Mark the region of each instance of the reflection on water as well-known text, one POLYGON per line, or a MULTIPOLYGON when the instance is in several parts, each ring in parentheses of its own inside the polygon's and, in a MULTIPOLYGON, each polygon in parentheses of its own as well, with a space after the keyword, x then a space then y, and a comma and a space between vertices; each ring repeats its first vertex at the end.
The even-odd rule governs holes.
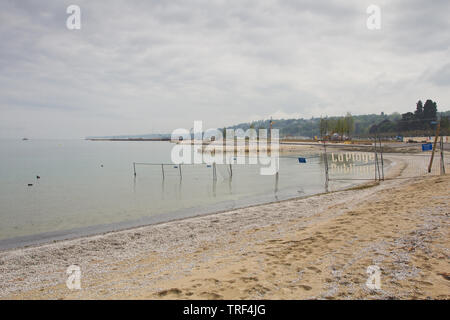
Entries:
MULTIPOLYGON (((0 240, 17 237, 109 224, 119 224, 129 221, 139 221, 140 224, 167 220, 257 203, 274 201, 324 192, 324 158, 320 155, 307 155, 308 162, 300 164, 295 156, 280 158, 280 173, 272 176, 261 176, 259 165, 232 165, 232 176, 228 165, 216 165, 217 180, 213 178, 213 167, 205 165, 164 166, 164 170, 159 166, 137 166, 137 176, 133 174, 133 162, 169 163, 172 144, 167 142, 149 142, 65 141, 49 140, 31 141, 0 141, 1 154, 0 159, 0 240), (37 180, 37 174, 42 178, 37 180)), ((335 175, 350 175, 354 173, 336 171, 335 175)), ((350 185, 348 181, 339 183, 339 187, 350 185)), ((328 163, 341 165, 330 158, 328 163)))

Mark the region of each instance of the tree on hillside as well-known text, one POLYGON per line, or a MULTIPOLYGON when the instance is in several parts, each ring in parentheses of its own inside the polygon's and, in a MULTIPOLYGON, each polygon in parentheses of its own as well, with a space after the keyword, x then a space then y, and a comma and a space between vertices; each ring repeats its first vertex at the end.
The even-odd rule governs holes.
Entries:
POLYGON ((434 120, 438 119, 437 118, 437 104, 431 100, 427 100, 423 108, 423 118, 429 120, 433 119, 434 120))
POLYGON ((441 131, 443 135, 448 135, 450 131, 450 117, 448 116, 442 116, 442 114, 440 118, 441 126, 441 131))
POLYGON ((338 118, 336 122, 335 132, 339 134, 342 140, 342 135, 343 137, 345 130, 346 132, 346 123, 343 118, 338 118))
POLYGON ((250 139, 257 138, 258 134, 256 131, 255 126, 255 124, 253 123, 251 123, 249 129, 250 129, 250 133, 249 137, 250 139))
POLYGON ((320 120, 319 126, 320 136, 322 138, 327 135, 327 119, 325 119, 321 117, 320 120))
POLYGON ((414 114, 417 119, 423 119, 424 116, 423 111, 423 105, 421 100, 419 100, 416 105, 416 112, 415 110, 414 114))
POLYGON ((345 132, 348 137, 352 134, 355 128, 353 116, 348 112, 346 115, 344 120, 345 124, 345 132))
POLYGON ((401 115, 403 116, 399 122, 399 130, 402 131, 407 131, 411 128, 411 124, 415 121, 415 117, 413 113, 412 112, 408 112, 401 115))
POLYGON ((370 135, 371 134, 376 134, 385 135, 387 134, 394 135, 397 130, 397 124, 393 122, 388 119, 384 119, 381 123, 372 125, 369 130, 370 135))

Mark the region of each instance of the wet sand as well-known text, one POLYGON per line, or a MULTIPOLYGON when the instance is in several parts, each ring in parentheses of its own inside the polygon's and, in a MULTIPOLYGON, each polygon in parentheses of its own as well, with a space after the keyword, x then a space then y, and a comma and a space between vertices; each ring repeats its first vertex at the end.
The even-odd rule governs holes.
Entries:
MULTIPOLYGON (((450 299, 449 230, 450 179, 447 175, 385 181, 378 185, 256 206, 216 214, 89 237, 0 253, 0 299, 262 299, 450 299), (81 267, 81 290, 69 290, 66 285, 66 268, 73 264, 81 267), (368 276, 366 267, 375 265, 381 269, 381 290, 371 290, 365 284, 368 276)), ((390 176, 409 173, 403 156, 392 157, 394 166, 390 176)))

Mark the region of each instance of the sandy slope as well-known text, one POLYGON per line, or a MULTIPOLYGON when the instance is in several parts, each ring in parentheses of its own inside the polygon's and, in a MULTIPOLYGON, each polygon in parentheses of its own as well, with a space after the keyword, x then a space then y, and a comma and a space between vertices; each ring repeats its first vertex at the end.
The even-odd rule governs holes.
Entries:
MULTIPOLYGON (((80 239, 0 253, 0 298, 85 298, 137 298, 164 299, 168 298, 233 299, 298 299, 321 298, 333 299, 384 298, 450 298, 449 231, 450 180, 448 176, 388 181, 377 186, 322 195, 241 209, 223 213, 80 239), (82 290, 67 290, 65 269, 72 264, 80 265, 82 272, 82 290), (382 269, 380 290, 371 290, 366 287, 366 268, 371 265, 377 265, 382 269)), ((396 168, 405 172, 407 168, 396 168)))

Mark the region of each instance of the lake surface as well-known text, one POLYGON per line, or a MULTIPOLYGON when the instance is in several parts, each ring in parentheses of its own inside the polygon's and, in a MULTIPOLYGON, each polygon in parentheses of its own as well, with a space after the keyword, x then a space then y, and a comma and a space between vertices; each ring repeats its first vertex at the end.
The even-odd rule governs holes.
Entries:
MULTIPOLYGON (((206 165, 182 166, 182 180, 179 175, 179 169, 172 165, 165 166, 165 176, 163 180, 161 166, 136 166, 137 176, 133 175, 133 162, 171 163, 170 155, 174 144, 167 142, 132 142, 69 140, 36 140, 20 141, 0 140, 0 249, 10 248, 25 245, 166 221, 254 204, 274 201, 324 192, 324 160, 320 155, 307 155, 307 164, 299 163, 295 155, 280 159, 280 172, 278 180, 273 176, 259 175, 259 165, 232 165, 233 176, 230 180, 227 165, 217 165, 217 181, 213 180, 213 168, 206 165)), ((341 189, 350 185, 353 181, 343 181, 334 183, 341 189)), ((347 176, 352 174, 344 171, 335 173, 347 176)))

